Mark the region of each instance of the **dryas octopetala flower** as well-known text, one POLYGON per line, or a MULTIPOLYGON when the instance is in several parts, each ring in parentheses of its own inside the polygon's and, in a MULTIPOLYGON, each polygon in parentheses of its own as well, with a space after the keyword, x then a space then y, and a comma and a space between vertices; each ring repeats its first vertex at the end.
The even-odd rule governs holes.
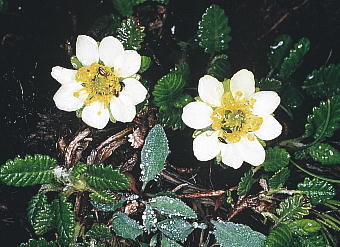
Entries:
POLYGON ((100 129, 104 128, 107 124, 110 118, 110 114, 116 120, 122 122, 131 122, 134 118, 136 114, 136 105, 144 101, 147 91, 143 85, 136 79, 136 73, 139 71, 141 63, 141 57, 135 50, 124 50, 122 43, 117 39, 111 36, 105 37, 99 44, 91 37, 85 35, 81 35, 77 37, 76 46, 76 57, 83 66, 77 70, 63 68, 59 66, 53 67, 51 74, 54 79, 61 83, 61 87, 56 93, 53 98, 57 107, 62 110, 67 111, 75 111, 81 109, 81 117, 84 122, 90 126, 100 129))
POLYGON ((182 118, 185 124, 194 129, 201 129, 203 132, 196 137, 193 142, 193 151, 198 160, 205 161, 210 160, 221 154, 223 163, 236 169, 240 167, 244 161, 256 167, 265 161, 265 151, 258 139, 267 140, 271 140, 277 137, 281 134, 282 128, 281 124, 271 115, 278 106, 280 102, 280 98, 275 91, 267 91, 255 92, 255 82, 253 73, 247 70, 243 69, 234 74, 229 84, 224 85, 212 76, 206 75, 199 80, 198 90, 201 101, 191 102, 183 108, 182 118))

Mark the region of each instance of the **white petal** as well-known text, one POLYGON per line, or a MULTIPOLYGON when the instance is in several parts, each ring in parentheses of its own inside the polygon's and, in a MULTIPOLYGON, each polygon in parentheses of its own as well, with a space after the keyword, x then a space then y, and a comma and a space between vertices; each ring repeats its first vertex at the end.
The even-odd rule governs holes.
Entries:
POLYGON ((136 105, 144 101, 146 97, 147 93, 147 91, 145 87, 137 80, 133 78, 128 78, 123 80, 124 86, 123 90, 120 92, 119 97, 125 104, 136 105))
POLYGON ((133 75, 139 71, 141 63, 141 57, 136 51, 132 50, 126 50, 123 52, 115 59, 114 64, 114 70, 115 74, 119 77, 125 78, 133 75))
POLYGON ((206 102, 215 106, 220 106, 221 104, 221 98, 224 92, 223 84, 220 82, 215 78, 209 75, 206 75, 199 79, 198 90, 200 98, 205 102, 206 102))
POLYGON ((280 103, 280 98, 276 92, 272 91, 263 91, 255 93, 252 97, 256 100, 252 113, 256 115, 263 116, 268 115, 273 113, 280 103))
POLYGON ((120 54, 124 52, 124 48, 122 44, 119 40, 112 36, 110 36, 103 38, 104 39, 100 42, 99 49, 99 56, 101 61, 103 61, 106 66, 113 67, 115 59, 120 56, 120 54))
POLYGON ((185 124, 191 128, 196 129, 200 129, 205 128, 212 124, 212 119, 209 117, 213 114, 213 109, 205 103, 201 102, 192 102, 188 104, 183 108, 182 119, 185 124))
POLYGON ((56 67, 53 67, 51 72, 51 76, 61 84, 71 83, 74 82, 77 71, 78 70, 74 70, 65 68, 58 66, 54 66, 56 67))
POLYGON ((230 82, 230 89, 233 96, 235 97, 237 92, 240 91, 243 93, 245 98, 249 98, 255 91, 255 81, 253 73, 245 69, 242 69, 233 75, 230 82))
POLYGON ((125 104, 121 99, 114 97, 113 98, 110 103, 110 110, 112 115, 117 121, 124 122, 131 122, 134 118, 136 114, 136 109, 134 105, 125 104))
POLYGON ((80 35, 77 37, 76 46, 76 56, 78 59, 82 64, 82 65, 87 66, 91 65, 93 63, 97 63, 99 60, 99 54, 97 42, 92 38, 88 36, 84 35, 80 35))
POLYGON ((229 166, 235 169, 238 169, 242 164, 244 160, 243 159, 242 154, 242 150, 238 150, 237 145, 233 144, 221 144, 221 151, 222 161, 224 164, 229 166))
POLYGON ((88 125, 95 128, 99 129, 103 129, 107 124, 109 120, 109 111, 106 107, 105 109, 104 106, 101 102, 92 102, 92 103, 85 107, 82 111, 82 120, 88 125))
POLYGON ((202 161, 206 161, 210 160, 214 158, 219 154, 220 150, 220 143, 218 139, 218 133, 214 131, 206 131, 195 138, 193 142, 193 148, 194 154, 198 160, 202 161))
POLYGON ((53 98, 57 107, 61 110, 67 111, 69 112, 77 110, 81 108, 86 98, 85 94, 80 95, 80 97, 75 97, 74 94, 76 92, 83 88, 81 84, 79 83, 69 83, 61 86, 57 92, 55 94, 53 98))
POLYGON ((254 166, 257 166, 263 163, 265 159, 265 151, 263 147, 258 140, 250 141, 246 138, 241 138, 243 139, 239 142, 233 145, 237 145, 238 150, 242 150, 242 152, 243 160, 250 164, 254 166))
POLYGON ((254 132, 256 136, 263 140, 270 140, 274 139, 280 135, 282 131, 282 127, 280 123, 272 116, 270 116, 272 115, 262 116, 263 122, 260 128, 260 129, 254 132))

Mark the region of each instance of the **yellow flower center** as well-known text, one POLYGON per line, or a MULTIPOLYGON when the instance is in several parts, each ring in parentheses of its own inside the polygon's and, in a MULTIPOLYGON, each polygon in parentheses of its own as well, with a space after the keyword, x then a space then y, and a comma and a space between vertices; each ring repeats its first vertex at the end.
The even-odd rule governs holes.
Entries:
POLYGON ((212 127, 215 131, 219 131, 219 140, 224 143, 236 143, 240 141, 242 137, 247 137, 250 141, 255 139, 253 132, 257 130, 261 127, 263 120, 261 117, 252 114, 252 109, 256 100, 252 98, 248 99, 243 97, 243 93, 239 91, 236 95, 235 99, 230 92, 226 92, 222 97, 221 106, 216 108, 211 116, 213 122, 212 127))
POLYGON ((84 103, 86 105, 96 101, 104 103, 105 108, 106 106, 107 108, 113 96, 118 97, 120 93, 124 86, 123 82, 120 82, 119 78, 114 74, 110 67, 105 66, 97 63, 93 63, 89 66, 86 66, 81 68, 77 71, 75 80, 80 82, 84 88, 83 88, 73 94, 75 97, 79 97, 83 91, 84 93, 88 94, 88 95, 84 103))

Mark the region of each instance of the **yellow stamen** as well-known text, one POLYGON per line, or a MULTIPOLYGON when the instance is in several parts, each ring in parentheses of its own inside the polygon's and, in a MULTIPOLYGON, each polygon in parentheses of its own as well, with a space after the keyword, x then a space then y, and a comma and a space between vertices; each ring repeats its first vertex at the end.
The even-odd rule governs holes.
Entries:
POLYGON ((118 97, 119 93, 122 89, 119 79, 113 72, 110 67, 104 66, 97 63, 93 63, 89 66, 86 66, 81 68, 77 71, 75 80, 80 82, 84 88, 74 93, 75 98, 81 96, 81 92, 85 92, 88 95, 84 103, 85 105, 89 105, 90 103, 98 101, 103 103, 107 108, 113 96, 118 97))
POLYGON ((219 131, 219 139, 231 143, 235 143, 240 141, 242 137, 246 137, 251 141, 255 140, 255 136, 252 132, 256 131, 261 127, 263 120, 261 117, 253 115, 251 111, 253 107, 256 100, 252 98, 248 99, 243 97, 243 93, 239 91, 240 92, 236 92, 235 99, 229 91, 225 93, 222 98, 221 106, 216 108, 211 116, 212 122, 213 120, 212 127, 214 130, 219 131))

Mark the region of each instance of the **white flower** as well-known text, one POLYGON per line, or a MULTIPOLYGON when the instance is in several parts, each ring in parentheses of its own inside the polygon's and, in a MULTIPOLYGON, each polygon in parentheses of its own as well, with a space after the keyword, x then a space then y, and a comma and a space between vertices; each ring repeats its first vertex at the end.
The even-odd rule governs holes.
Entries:
POLYGON ((144 101, 147 91, 143 85, 137 80, 138 76, 135 74, 139 71, 141 63, 141 57, 135 50, 124 50, 123 46, 119 40, 111 36, 105 37, 99 44, 91 37, 85 35, 81 35, 77 37, 76 48, 76 56, 84 67, 77 70, 68 69, 57 66, 52 68, 51 76, 62 85, 53 98, 57 107, 62 110, 67 111, 75 111, 82 108, 82 120, 87 124, 93 127, 100 129, 104 128, 108 122, 111 114, 115 120, 122 122, 131 122, 134 118, 136 114, 136 105, 144 101))
POLYGON ((282 128, 281 124, 274 118, 272 114, 280 103, 280 98, 275 91, 267 91, 255 92, 255 82, 253 73, 247 70, 243 69, 234 74, 230 81, 229 88, 225 89, 222 83, 213 77, 206 75, 199 80, 198 90, 201 101, 191 102, 183 108, 182 118, 185 124, 194 129, 203 129, 204 132, 200 134, 194 139, 193 146, 194 154, 198 160, 205 161, 210 160, 221 154, 223 163, 236 169, 240 167, 244 161, 256 167, 265 161, 265 150, 257 139, 267 140, 271 140, 277 137, 281 134, 282 128))

